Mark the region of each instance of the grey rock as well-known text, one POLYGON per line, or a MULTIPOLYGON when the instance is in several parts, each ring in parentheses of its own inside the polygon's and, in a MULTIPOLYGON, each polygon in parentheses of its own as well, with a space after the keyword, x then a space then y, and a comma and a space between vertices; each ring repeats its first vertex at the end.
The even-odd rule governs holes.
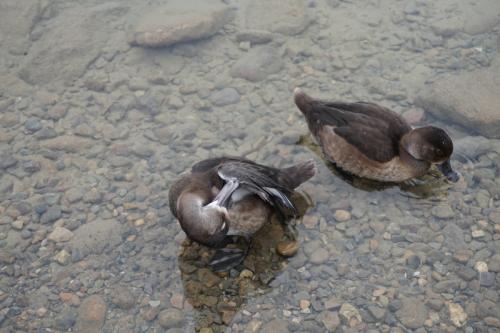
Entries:
POLYGON ((231 17, 230 8, 214 1, 196 2, 191 0, 183 1, 177 0, 164 6, 155 8, 152 11, 141 18, 131 33, 130 44, 135 46, 152 47, 165 47, 176 43, 190 41, 208 37, 213 35, 227 23, 231 17))
POLYGON ((453 217, 456 215, 455 214, 452 208, 447 204, 439 204, 441 205, 434 206, 432 209, 432 215, 436 217, 444 219, 448 219, 453 217))
POLYGON ((0 153, 0 169, 6 169, 16 165, 18 162, 18 161, 14 156, 12 153, 7 152, 4 152, 0 153))
POLYGON ((500 56, 497 56, 489 68, 482 69, 471 72, 466 72, 456 75, 443 76, 437 80, 426 89, 420 93, 415 102, 418 106, 422 106, 425 110, 446 121, 453 121, 478 134, 491 138, 500 138, 500 114, 498 111, 498 105, 500 105, 500 95, 497 88, 500 84, 500 56))
POLYGON ((405 327, 412 329, 416 329, 423 326, 424 322, 427 318, 428 312, 423 302, 417 299, 413 298, 403 298, 402 301, 402 307, 396 313, 397 317, 405 327))
POLYGON ((240 101, 240 95, 236 89, 232 88, 225 88, 219 91, 218 91, 212 95, 211 100, 214 105, 219 107, 237 103, 240 101))
POLYGON ((263 30, 256 30, 248 29, 250 30, 245 30, 241 31, 236 34, 236 40, 239 42, 249 42, 253 45, 258 44, 265 44, 271 41, 272 39, 272 35, 270 32, 263 30))
POLYGON ((369 313, 375 318, 375 319, 380 320, 385 316, 385 309, 379 307, 374 305, 368 306, 368 308, 369 313))
POLYGON ((27 130, 33 133, 39 131, 41 128, 42 130, 42 125, 39 119, 35 117, 31 117, 27 119, 24 125, 27 130))
POLYGON ((299 0, 290 0, 285 2, 278 0, 254 0, 248 4, 245 13, 245 27, 251 29, 264 30, 289 35, 296 35, 302 32, 308 27, 311 22, 311 18, 307 9, 307 2, 299 0))
POLYGON ((462 229, 455 224, 451 223, 452 224, 447 224, 445 228, 443 228, 442 232, 444 236, 444 245, 450 250, 454 252, 460 249, 466 249, 467 245, 464 240, 464 233, 462 229))
POLYGON ((328 311, 324 311, 318 316, 317 320, 319 320, 329 332, 332 332, 336 330, 339 325, 340 327, 340 319, 337 313, 338 312, 328 311))
POLYGON ((84 256, 91 254, 100 254, 104 249, 108 247, 112 248, 120 244, 122 240, 121 236, 124 231, 124 226, 119 223, 116 219, 103 220, 102 218, 88 223, 84 224, 74 231, 74 236, 68 243, 72 251, 79 251, 84 256))
POLYGON ((52 128, 48 127, 45 127, 43 128, 35 134, 35 137, 40 140, 44 140, 54 138, 57 136, 57 132, 52 128))
POLYGON ((249 81, 255 82, 263 80, 269 75, 279 72, 283 66, 283 63, 280 55, 276 49, 266 46, 258 47, 252 49, 234 64, 230 72, 231 76, 245 79, 249 81))
POLYGON ((456 292, 458 288, 459 290, 460 284, 460 280, 456 279, 450 280, 452 279, 448 280, 444 280, 440 281, 433 286, 434 290, 437 292, 441 293, 445 292, 452 293, 456 292))
POLYGON ((81 305, 78 309, 78 315, 76 321, 75 332, 82 333, 96 333, 101 332, 101 328, 105 320, 107 307, 106 303, 102 297, 98 295, 91 295, 84 300, 81 305))
POLYGON ((495 284, 495 280, 496 274, 492 272, 480 272, 479 277, 480 275, 480 283, 482 286, 489 287, 493 286, 495 284))
POLYGON ((289 331, 287 323, 285 320, 276 318, 270 321, 262 326, 261 333, 288 333, 289 331))
POLYGON ((41 169, 41 165, 40 162, 33 160, 24 160, 26 161, 22 161, 22 167, 24 171, 30 174, 38 171, 41 169))
POLYGON ((110 291, 111 300, 113 304, 122 309, 128 309, 132 308, 135 304, 136 302, 136 298, 133 294, 126 286, 120 285, 112 289, 111 293, 110 291))
POLYGON ((454 141, 454 153, 462 154, 470 158, 476 158, 481 155, 489 151, 491 147, 490 140, 484 137, 480 136, 468 136, 454 141))
POLYGON ((76 321, 76 316, 73 312, 69 311, 64 311, 64 312, 57 317, 56 316, 55 323, 55 328, 65 331, 69 329, 75 325, 76 321))
POLYGON ((463 266, 457 269, 456 273, 458 276, 466 281, 470 281, 476 277, 477 276, 477 272, 473 269, 471 267, 463 266))
POLYGON ((52 206, 47 209, 43 214, 40 219, 41 224, 48 224, 53 222, 59 219, 62 215, 61 209, 57 206, 52 206))
POLYGON ((180 310, 174 309, 167 309, 159 313, 158 318, 159 323, 161 327, 166 329, 176 327, 181 327, 182 324, 184 320, 184 316, 182 312, 180 310))

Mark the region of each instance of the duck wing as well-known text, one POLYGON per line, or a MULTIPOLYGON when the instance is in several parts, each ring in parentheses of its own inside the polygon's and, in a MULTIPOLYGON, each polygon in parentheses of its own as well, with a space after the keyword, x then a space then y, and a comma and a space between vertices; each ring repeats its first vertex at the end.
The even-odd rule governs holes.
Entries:
POLYGON ((387 162, 399 154, 399 141, 403 135, 411 130, 411 128, 404 119, 397 114, 390 110, 372 103, 360 102, 352 103, 330 102, 319 102, 314 109, 320 122, 324 125, 333 127, 333 131, 369 158, 379 162, 387 162))
MULTIPOLYGON (((238 188, 245 190, 257 195, 264 201, 271 205, 276 207, 285 215, 296 215, 296 210, 288 195, 291 191, 279 184, 277 178, 279 170, 271 167, 268 167, 254 163, 249 163, 238 161, 231 161, 222 164, 217 168, 217 173, 220 178, 225 181, 224 187, 228 187, 229 191, 224 191, 224 198, 217 198, 224 201, 238 188)), ((224 189, 219 192, 223 192, 224 189)))

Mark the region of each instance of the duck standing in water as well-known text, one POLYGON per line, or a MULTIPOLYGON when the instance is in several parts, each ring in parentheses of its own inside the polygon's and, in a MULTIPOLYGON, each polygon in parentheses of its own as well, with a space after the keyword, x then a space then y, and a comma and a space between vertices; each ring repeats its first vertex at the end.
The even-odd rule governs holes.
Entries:
POLYGON ((437 164, 438 169, 445 175, 448 180, 455 182, 459 179, 459 175, 451 168, 450 157, 453 151, 453 144, 451 139, 444 130, 433 126, 429 126, 413 129, 401 116, 390 110, 372 103, 360 102, 353 103, 331 102, 316 100, 306 94, 297 87, 294 92, 295 103, 305 117, 309 128, 315 139, 322 149, 327 158, 341 169, 357 176, 384 182, 400 182, 423 175, 428 172, 432 164, 437 164))
POLYGON ((247 242, 247 249, 243 251, 239 249, 219 249, 212 260, 211 265, 215 270, 225 270, 235 266, 242 262, 248 253, 250 237, 260 229, 269 219, 272 213, 276 212, 284 219, 296 216, 296 208, 289 198, 295 188, 312 177, 316 173, 315 163, 311 160, 286 168, 279 169, 258 164, 247 159, 236 157, 221 157, 204 160, 195 164, 189 172, 183 174, 172 185, 169 192, 169 203, 172 214, 178 219, 182 228, 189 238, 206 246, 220 248, 226 245, 230 236, 242 236, 247 242))

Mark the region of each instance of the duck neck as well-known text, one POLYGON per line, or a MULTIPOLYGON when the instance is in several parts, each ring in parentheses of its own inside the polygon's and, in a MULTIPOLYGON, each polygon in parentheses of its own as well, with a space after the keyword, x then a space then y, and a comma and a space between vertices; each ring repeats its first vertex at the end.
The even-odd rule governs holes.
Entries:
POLYGON ((408 153, 402 144, 400 144, 399 151, 400 160, 406 165, 410 168, 409 169, 413 171, 413 177, 415 177, 423 175, 428 171, 431 165, 432 164, 427 161, 421 160, 415 158, 410 154, 408 153))
POLYGON ((202 194, 191 193, 185 193, 179 200, 179 205, 178 209, 181 225, 189 236, 196 239, 196 235, 215 228, 214 221, 207 216, 204 207, 206 201, 202 194))

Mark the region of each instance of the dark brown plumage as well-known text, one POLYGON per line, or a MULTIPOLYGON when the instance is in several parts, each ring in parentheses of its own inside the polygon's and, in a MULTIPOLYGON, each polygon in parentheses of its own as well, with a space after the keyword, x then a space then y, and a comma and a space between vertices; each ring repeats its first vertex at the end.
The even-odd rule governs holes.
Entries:
POLYGON ((360 102, 353 103, 329 102, 313 99, 297 88, 294 93, 295 103, 305 117, 311 132, 328 159, 344 170, 361 177, 382 181, 399 182, 425 174, 433 163, 439 164, 439 168, 449 180, 454 181, 458 180, 458 175, 451 168, 449 159, 453 151, 453 144, 446 132, 439 128, 430 126, 414 129, 400 116, 391 110, 372 103, 360 102))

